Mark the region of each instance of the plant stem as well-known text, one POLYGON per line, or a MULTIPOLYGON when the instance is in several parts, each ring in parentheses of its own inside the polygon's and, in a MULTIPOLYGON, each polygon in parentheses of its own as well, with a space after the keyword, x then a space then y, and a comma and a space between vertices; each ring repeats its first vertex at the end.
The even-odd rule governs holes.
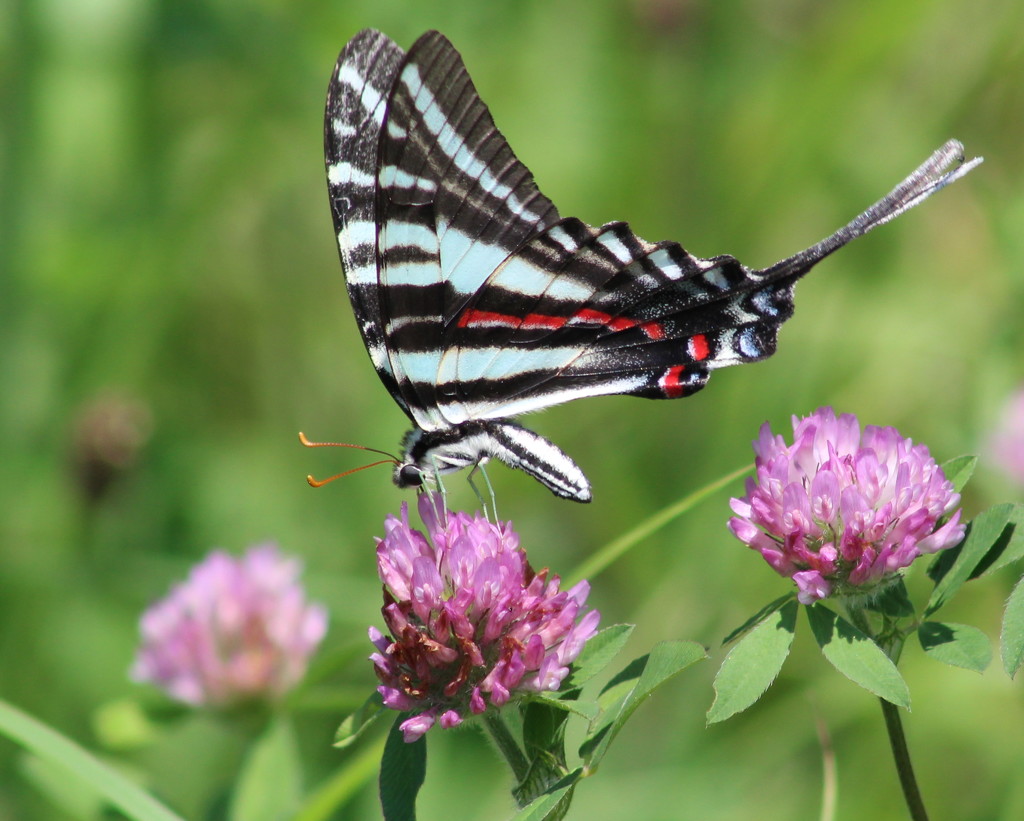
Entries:
POLYGON ((880 699, 882 711, 903 793, 912 819, 916 821, 928 821, 928 816, 918 787, 904 733, 898 707, 883 699, 880 699))
MULTIPOLYGON (((880 698, 881 707, 903 795, 913 821, 928 821, 928 817, 914 772, 898 707, 890 702, 880 698)), ((847 602, 847 612, 854 625, 873 640, 877 640, 863 609, 855 604, 847 602)), ((902 650, 903 637, 897 632, 895 637, 879 646, 895 664, 902 650)))
POLYGON ((529 763, 505 723, 497 712, 493 710, 487 710, 482 716, 484 724, 488 729, 496 745, 510 766, 517 782, 522 782, 526 777, 529 771, 529 763))
POLYGON ((694 507, 706 498, 732 482, 750 472, 751 467, 746 465, 713 482, 655 513, 628 532, 614 539, 595 552, 573 571, 563 578, 566 586, 570 586, 583 579, 591 579, 647 537, 694 507))
POLYGON ((818 821, 834 821, 836 812, 837 782, 835 755, 830 734, 826 724, 820 715, 816 712, 815 717, 822 757, 822 779, 823 783, 821 809, 818 821))

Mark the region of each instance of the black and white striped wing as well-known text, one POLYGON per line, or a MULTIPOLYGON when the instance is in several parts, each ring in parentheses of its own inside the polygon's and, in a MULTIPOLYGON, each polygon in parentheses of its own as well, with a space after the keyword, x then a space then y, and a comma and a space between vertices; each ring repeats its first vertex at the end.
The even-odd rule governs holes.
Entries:
POLYGON ((382 381, 401 408, 411 416, 408 405, 401 393, 389 358, 385 336, 386 319, 381 310, 377 243, 379 220, 377 198, 379 145, 389 97, 405 52, 379 31, 365 30, 355 36, 340 54, 329 84, 325 117, 325 156, 330 204, 341 261, 354 314, 371 360, 382 381))
POLYGON ((439 381, 458 394, 441 408, 453 424, 469 418, 495 418, 537 410, 582 396, 620 394, 651 398, 675 398, 692 394, 704 386, 712 369, 762 359, 774 352, 779 327, 792 313, 793 286, 809 265, 780 276, 747 269, 732 257, 695 258, 674 242, 649 243, 636 236, 625 223, 611 223, 597 229, 570 217, 533 239, 495 272, 460 314, 455 327, 449 330, 439 381), (530 293, 517 289, 525 270, 543 285, 530 293))
POLYGON ((381 130, 377 188, 379 295, 386 347, 399 392, 418 426, 426 431, 447 428, 469 420, 501 418, 586 396, 620 394, 665 398, 687 395, 703 386, 710 368, 763 358, 772 352, 778 325, 791 314, 792 276, 769 283, 728 256, 700 261, 674 243, 647 244, 620 222, 596 230, 576 219, 559 220, 555 206, 539 192, 528 169, 517 160, 480 99, 455 48, 439 33, 430 31, 412 46, 396 74, 381 130))
POLYGON ((450 426, 445 410, 449 387, 442 375, 447 329, 455 327, 464 306, 484 287, 490 274, 523 244, 558 220, 557 208, 538 190, 528 169, 518 161, 480 99, 458 53, 442 35, 430 31, 414 43, 398 72, 388 103, 380 144, 377 207, 380 224, 378 240, 380 295, 386 341, 395 378, 418 426, 426 431, 450 426))

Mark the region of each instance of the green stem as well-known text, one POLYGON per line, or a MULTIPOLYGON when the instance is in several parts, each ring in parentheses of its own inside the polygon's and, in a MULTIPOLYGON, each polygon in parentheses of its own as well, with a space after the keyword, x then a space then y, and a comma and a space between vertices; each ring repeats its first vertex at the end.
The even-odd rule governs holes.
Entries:
MULTIPOLYGON (((893 756, 904 798, 913 821, 929 821, 914 771, 898 707, 890 702, 880 698, 880 703, 893 756)), ((847 602, 847 612, 852 623, 866 635, 874 639, 875 635, 862 608, 855 603, 847 602)), ((890 641, 880 646, 895 664, 903 648, 903 637, 897 633, 890 641)))
POLYGON ((820 815, 818 821, 834 821, 836 812, 837 786, 837 779, 835 755, 831 737, 825 722, 820 715, 815 714, 815 721, 817 728, 822 759, 822 779, 823 783, 820 815))
POLYGON ((679 516, 687 512, 709 496, 750 472, 750 465, 738 469, 703 487, 652 515, 631 530, 600 548, 564 579, 566 588, 583 579, 591 579, 641 541, 679 516))
POLYGON ((883 699, 879 699, 904 797, 913 821, 928 821, 928 817, 914 772, 898 707, 883 699))
POLYGON ((526 778, 529 771, 529 763, 503 720, 497 711, 489 710, 483 714, 483 720, 491 735, 496 745, 512 769, 517 783, 521 783, 526 778))

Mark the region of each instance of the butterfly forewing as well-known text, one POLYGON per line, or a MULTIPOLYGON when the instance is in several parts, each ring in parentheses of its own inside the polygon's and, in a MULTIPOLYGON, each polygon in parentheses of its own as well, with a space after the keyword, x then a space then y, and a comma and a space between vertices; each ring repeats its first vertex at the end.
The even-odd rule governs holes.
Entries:
POLYGON ((448 387, 441 377, 444 328, 455 322, 465 302, 480 289, 489 274, 524 241, 558 218, 553 204, 538 191, 528 170, 517 160, 475 90, 458 54, 441 34, 432 32, 420 38, 409 51, 391 91, 380 142, 378 204, 382 225, 378 252, 385 334, 398 384, 419 426, 429 430, 451 424, 443 412, 448 387))
POLYGON ((372 362, 381 379, 399 406, 409 412, 392 370, 384 334, 385 320, 381 307, 378 283, 377 234, 380 220, 377 205, 378 149, 388 101, 404 52, 382 33, 365 29, 351 40, 340 54, 329 85, 325 119, 325 158, 331 209, 340 256, 350 298, 359 328, 372 362))

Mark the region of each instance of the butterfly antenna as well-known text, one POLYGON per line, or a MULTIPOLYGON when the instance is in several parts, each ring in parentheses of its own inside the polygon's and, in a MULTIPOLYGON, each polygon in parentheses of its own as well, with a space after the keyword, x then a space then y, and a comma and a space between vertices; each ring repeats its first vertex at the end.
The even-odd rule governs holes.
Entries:
POLYGON ((321 447, 341 447, 357 449, 380 454, 389 457, 390 460, 396 463, 400 461, 397 456, 390 452, 366 446, 348 443, 332 442, 318 442, 309 440, 301 430, 298 434, 300 442, 303 446, 312 448, 321 447))
POLYGON ((388 459, 375 462, 344 471, 322 480, 315 479, 312 475, 307 475, 307 481, 309 485, 315 488, 321 487, 335 480, 362 470, 385 464, 396 464, 393 460, 388 459))
POLYGON ((949 140, 886 196, 867 209, 841 229, 815 245, 760 272, 766 279, 775 279, 804 273, 812 266, 852 240, 889 221, 917 205, 940 189, 961 178, 983 161, 979 156, 965 162, 964 148, 958 140, 949 140))
POLYGON ((317 442, 309 440, 302 431, 298 434, 301 445, 311 448, 322 447, 343 447, 357 449, 382 455, 389 458, 347 470, 322 480, 315 479, 312 475, 307 475, 307 481, 312 487, 317 488, 321 487, 340 478, 365 469, 385 464, 397 465, 401 462, 397 457, 389 452, 365 446, 347 443, 331 442, 317 442))

